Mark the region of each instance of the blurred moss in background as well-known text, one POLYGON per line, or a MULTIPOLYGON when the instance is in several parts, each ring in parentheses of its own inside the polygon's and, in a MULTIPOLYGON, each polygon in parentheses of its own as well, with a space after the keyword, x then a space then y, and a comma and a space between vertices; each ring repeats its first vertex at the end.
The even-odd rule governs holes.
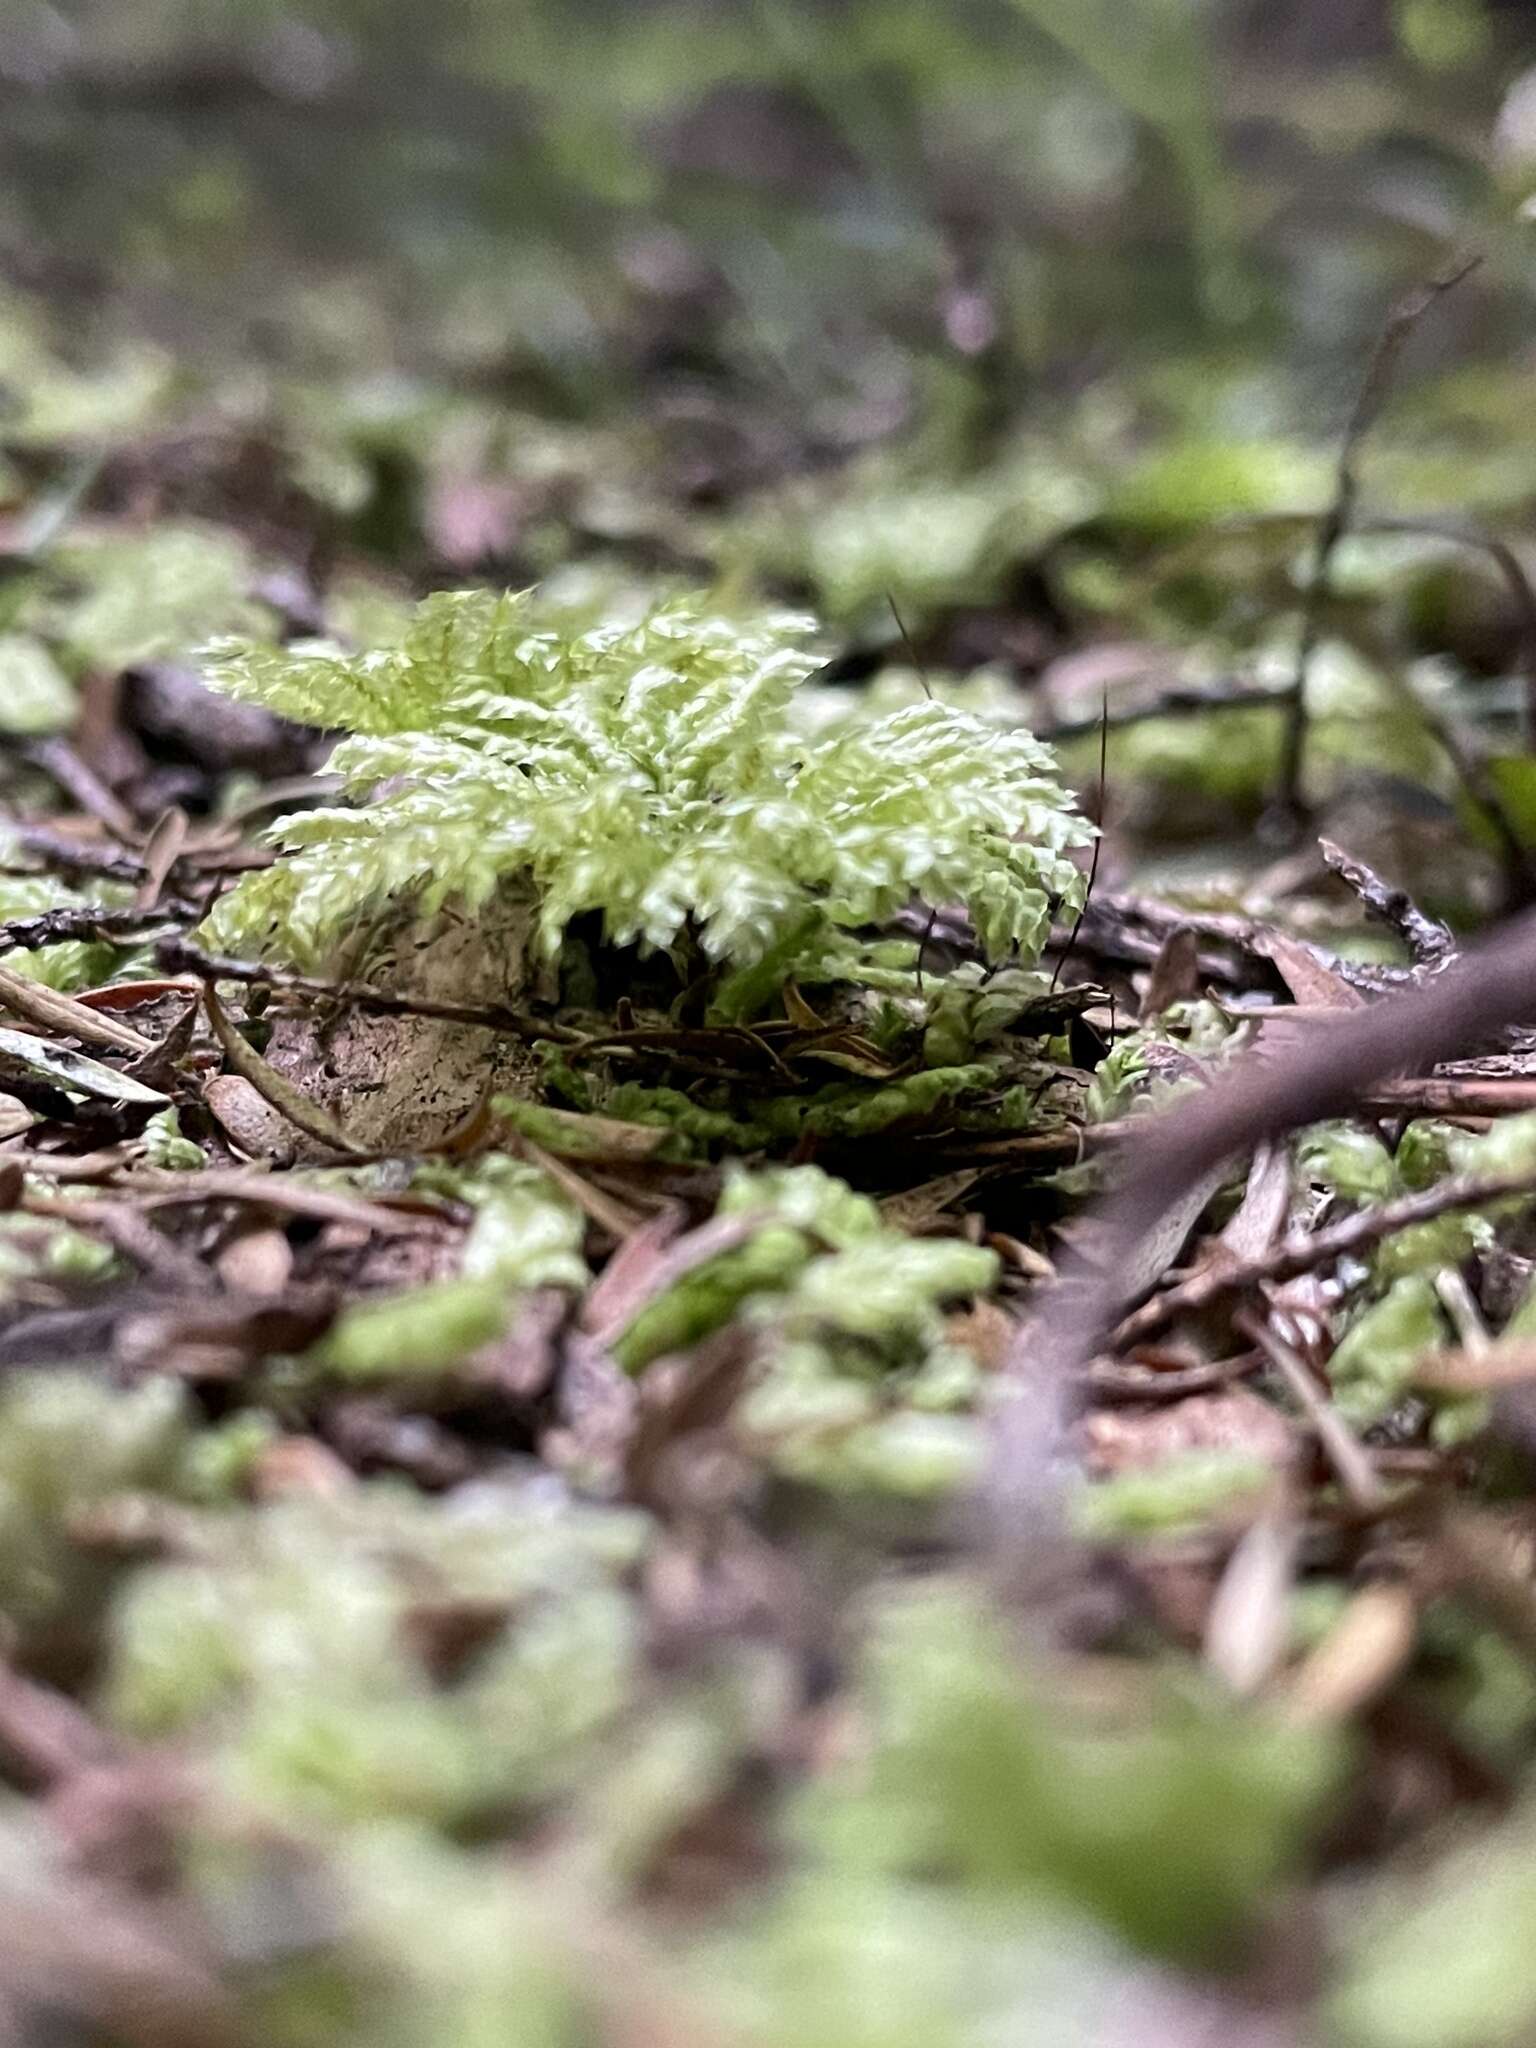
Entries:
MULTIPOLYGON (((13 280, 150 330, 207 353, 423 360, 573 409, 645 388, 684 410, 724 379, 757 398, 759 426, 827 454, 913 424, 973 435, 1128 366, 1264 364, 1264 376, 1240 394, 1256 431, 1332 401, 1397 283, 1431 265, 1446 238, 1509 215, 1536 169, 1536 7, 1464 0, 774 0, 46 0, 12 0, 0 13, 0 263, 13 280)), ((1503 354, 1528 328, 1536 255, 1516 246, 1432 344, 1458 360, 1503 354)))

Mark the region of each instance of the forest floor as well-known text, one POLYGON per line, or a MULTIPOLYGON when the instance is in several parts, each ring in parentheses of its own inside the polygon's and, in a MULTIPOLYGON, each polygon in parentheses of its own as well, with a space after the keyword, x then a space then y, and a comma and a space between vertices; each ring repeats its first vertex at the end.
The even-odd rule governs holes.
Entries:
POLYGON ((231 385, 191 398, 169 362, 135 343, 86 369, 20 305, 0 338, 8 406, 0 569, 0 1976, 0 2040, 169 2044, 675 2043, 937 2048, 990 2041, 1491 2048, 1536 2030, 1529 1781, 1536 1737, 1536 940, 1517 916, 1536 900, 1536 610, 1521 548, 1437 516, 1435 450, 1383 440, 1375 523, 1353 501, 1391 361, 1376 360, 1345 446, 1024 433, 964 476, 774 446, 724 403, 587 426, 430 383, 231 385), (850 866, 816 868, 808 788, 912 884, 841 912, 850 866), (778 659, 795 664, 782 729, 739 721, 741 695, 778 659), (412 608, 425 592, 535 586, 502 610, 412 608), (941 802, 962 837, 989 802, 1010 824, 930 860, 941 802), (520 790, 546 839, 529 878, 520 790), (1008 754, 1021 727, 1057 754, 1008 754))

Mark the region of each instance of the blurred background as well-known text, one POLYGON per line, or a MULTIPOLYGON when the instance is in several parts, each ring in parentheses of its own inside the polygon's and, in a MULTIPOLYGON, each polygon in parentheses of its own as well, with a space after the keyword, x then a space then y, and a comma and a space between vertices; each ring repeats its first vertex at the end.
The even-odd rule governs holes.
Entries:
MULTIPOLYGON (((951 0, 453 0, 425 9, 390 0, 11 0, 0 23, 0 254, 12 279, 121 322, 126 301, 148 329, 191 347, 258 346, 276 358, 313 361, 370 337, 393 352, 586 406, 595 389, 697 397, 724 375, 743 381, 775 423, 829 449, 902 426, 946 402, 945 381, 981 360, 1015 407, 1197 345, 1228 361, 1247 350, 1313 378, 1356 351, 1396 281, 1431 262, 1440 239, 1497 216, 1525 194, 1536 146, 1536 6, 1506 0, 951 0)), ((1520 333, 1525 259, 1504 280, 1515 301, 1480 309, 1475 338, 1486 347, 1520 333)))
MULTIPOLYGON (((1340 434, 1390 305, 1460 249, 1482 250, 1482 268, 1415 327, 1368 455, 1371 504, 1396 518, 1479 524, 1523 550, 1536 495, 1531 403, 1536 293, 1536 5, 1503 0, 520 0, 12 0, 0 13, 0 509, 22 552, 58 517, 214 521, 303 579, 290 613, 363 638, 387 636, 386 601, 442 581, 671 578, 808 601, 829 625, 850 678, 905 652, 962 677, 999 666, 1038 725, 1069 733, 1126 683, 1273 679, 1293 659, 1307 520, 1327 501, 1340 434)), ((1508 573, 1475 542, 1420 533, 1345 551, 1318 680, 1314 796, 1387 770, 1488 838, 1536 833, 1536 790, 1522 757, 1529 633, 1508 573), (1491 825, 1435 735, 1440 712, 1468 726, 1517 816, 1491 825)), ((1246 710, 1220 721, 1146 721, 1115 744, 1117 770, 1165 834, 1258 815, 1277 769, 1277 720, 1246 710)), ((153 645, 177 653, 205 618, 194 603, 153 645)), ((109 664, 146 651, 132 636, 84 652, 109 664)))

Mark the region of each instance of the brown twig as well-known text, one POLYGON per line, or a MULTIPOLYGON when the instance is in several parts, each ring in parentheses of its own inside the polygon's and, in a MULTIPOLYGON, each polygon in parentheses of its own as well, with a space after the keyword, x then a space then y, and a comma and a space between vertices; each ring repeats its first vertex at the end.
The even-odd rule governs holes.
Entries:
POLYGON ((67 741, 57 736, 27 742, 18 750, 22 759, 40 770, 83 811, 97 819, 116 839, 130 843, 138 837, 138 824, 131 813, 67 741))
POLYGON ((257 962, 206 951, 178 934, 162 939, 155 948, 157 964, 168 973, 192 973, 207 981, 225 981, 271 989, 276 992, 312 995, 351 1005, 363 1011, 383 1015, 415 1015, 507 1032, 527 1038, 549 1038, 581 1043, 584 1035, 572 1028, 498 1005, 468 1006, 374 988, 364 983, 303 974, 257 962))
POLYGON ((141 1056, 154 1052, 154 1042, 116 1019, 99 1014, 81 1002, 0 965, 0 1012, 9 1011, 44 1033, 70 1035, 87 1044, 141 1056))
POLYGON ((1404 890, 1386 882, 1373 868, 1326 838, 1317 841, 1325 864, 1355 894, 1368 914, 1400 937, 1414 962, 1428 967, 1443 964, 1455 951, 1455 939, 1447 926, 1423 913, 1404 890))
POLYGON ((1440 270, 1402 295, 1391 309, 1369 359, 1340 444, 1332 498, 1321 519, 1303 597, 1303 610, 1295 664, 1287 694, 1288 708, 1278 799, 1280 813, 1293 821, 1301 815, 1301 780, 1307 737, 1306 691, 1309 673, 1321 636, 1335 552, 1351 526, 1359 496, 1359 465, 1365 439, 1384 405, 1402 352, 1417 324, 1437 301, 1475 271, 1483 261, 1482 252, 1460 253, 1440 270))
POLYGON ((1526 907, 1536 900, 1536 860, 1510 813, 1484 759, 1465 741, 1452 724, 1422 700, 1421 695, 1405 683, 1403 689, 1414 713, 1444 753, 1470 802, 1482 813, 1501 848, 1507 907, 1526 907))
POLYGON ((1370 1114, 1400 1117, 1407 1115, 1486 1118, 1522 1114, 1536 1110, 1536 1079, 1449 1075, 1439 1075, 1380 1084, 1362 1096, 1360 1108, 1370 1114))
POLYGON ((98 1232, 118 1252, 139 1268, 177 1291, 206 1296, 214 1288, 214 1277, 209 1267, 153 1228, 136 1208, 124 1202, 67 1196, 56 1197, 27 1191, 19 1204, 26 1212, 98 1232))
POLYGON ((427 1207, 411 1213, 357 1196, 295 1180, 292 1174, 216 1169, 156 1174, 136 1173, 120 1183, 140 1210, 192 1206, 207 1202, 233 1202, 268 1208, 275 1212, 348 1225, 378 1234, 400 1235, 429 1233, 452 1219, 435 1216, 427 1207))
POLYGON ((986 1495, 999 1562, 1016 1570, 1040 1525, 1030 1492, 1058 1463, 1070 1391, 1129 1302, 1126 1276, 1136 1271, 1138 1249, 1168 1209, 1220 1163, 1252 1149, 1262 1138, 1354 1109, 1362 1096, 1391 1074, 1426 1070, 1536 1010, 1536 915, 1527 913, 1431 980, 1340 1017, 1336 1025, 1266 1059, 1243 1058, 1205 1090, 1152 1120, 1127 1154, 1117 1189, 1096 1212, 1095 1265, 1045 1289, 1038 1309, 1015 1337, 996 1418, 986 1495))
POLYGON ((1387 1496, 1365 1450, 1321 1388, 1298 1353, 1259 1317, 1242 1317, 1241 1326, 1265 1354, 1306 1417, 1352 1508, 1366 1516, 1377 1514, 1387 1496))
POLYGON ((1290 698, 1289 686, 1253 683, 1240 678, 1225 678, 1210 684, 1177 684, 1164 687, 1155 694, 1092 716, 1066 717, 1035 724, 1031 728, 1037 737, 1054 745, 1095 736, 1106 724, 1110 730, 1117 731, 1162 718, 1203 716, 1288 705, 1290 698))
POLYGON ((1084 1375, 1084 1388, 1097 1404, 1134 1403, 1139 1404, 1181 1400, 1191 1395, 1222 1390, 1255 1370, 1261 1362, 1258 1352, 1248 1351, 1212 1364, 1164 1369, 1140 1365, 1124 1365, 1110 1361, 1095 1361, 1084 1375))
POLYGON ((1108 695, 1103 700, 1100 729, 1099 769, 1094 821, 1096 829, 1089 869, 1082 901, 1064 947, 1058 955, 1049 989, 1054 994, 1063 971, 1074 951, 1094 894, 1098 876, 1107 808, 1108 695))
POLYGON ((1279 1282, 1316 1270, 1398 1232, 1457 1209, 1473 1208, 1533 1190, 1536 1175, 1528 1174, 1452 1178, 1415 1193, 1363 1209, 1320 1231, 1293 1234, 1247 1259, 1204 1265, 1132 1312, 1119 1325, 1111 1339, 1116 1348, 1144 1341, 1181 1318, 1264 1281, 1279 1282))
POLYGON ((43 826, 22 825, 15 828, 13 837, 23 851, 37 855, 46 865, 71 873, 89 874, 139 884, 145 877, 146 865, 139 856, 123 848, 75 839, 66 834, 43 826))
POLYGON ((146 911, 93 905, 65 906, 33 915, 0 921, 0 952, 15 949, 34 951, 69 942, 128 944, 151 933, 164 931, 169 923, 194 921, 200 913, 194 904, 162 901, 155 909, 146 911))
POLYGON ((299 1130, 343 1157, 364 1157, 366 1148, 359 1146, 332 1115, 268 1063, 237 1030, 220 1005, 212 981, 203 987, 203 1002, 209 1023, 229 1066, 276 1110, 299 1130))

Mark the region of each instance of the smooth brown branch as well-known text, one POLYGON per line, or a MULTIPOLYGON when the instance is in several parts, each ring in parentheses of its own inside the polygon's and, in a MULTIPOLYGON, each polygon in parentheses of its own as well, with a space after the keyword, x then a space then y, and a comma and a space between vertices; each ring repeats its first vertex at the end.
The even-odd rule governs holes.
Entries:
POLYGON ((1129 1314, 1112 1333, 1111 1348, 1122 1349, 1162 1332, 1177 1320, 1262 1282, 1281 1282, 1318 1269, 1405 1229, 1458 1209, 1473 1208, 1536 1190, 1536 1173, 1491 1177, 1450 1178, 1430 1188, 1362 1210, 1320 1231, 1291 1235, 1247 1259, 1204 1265, 1129 1314))

